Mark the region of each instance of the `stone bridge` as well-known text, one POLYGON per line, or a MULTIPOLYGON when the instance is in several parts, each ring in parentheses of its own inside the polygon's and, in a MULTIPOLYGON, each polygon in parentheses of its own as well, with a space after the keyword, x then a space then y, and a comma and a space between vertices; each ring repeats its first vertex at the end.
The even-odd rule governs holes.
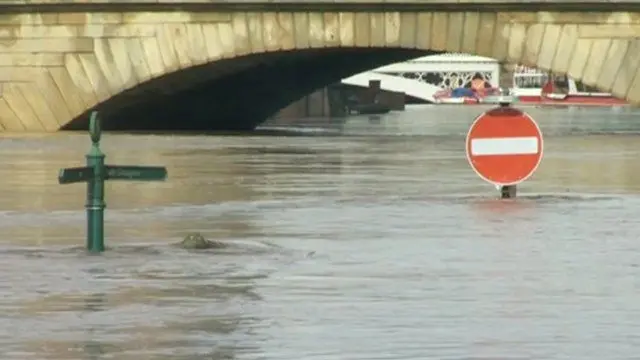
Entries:
POLYGON ((568 0, 522 2, 515 0, 476 1, 472 0, 417 0, 366 2, 356 0, 297 2, 262 1, 170 0, 107 1, 91 0, 3 0, 0 6, 0 130, 8 132, 47 132, 84 127, 88 111, 98 108, 103 114, 106 129, 250 129, 284 106, 319 88, 361 71, 435 52, 461 52, 480 55, 569 75, 636 104, 640 102, 640 40, 640 2, 633 0, 587 2, 568 0))

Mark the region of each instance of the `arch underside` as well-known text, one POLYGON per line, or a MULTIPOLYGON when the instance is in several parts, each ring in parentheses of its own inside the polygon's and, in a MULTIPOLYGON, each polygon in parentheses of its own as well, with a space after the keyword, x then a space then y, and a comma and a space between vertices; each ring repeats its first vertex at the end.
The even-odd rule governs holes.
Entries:
MULTIPOLYGON (((102 118, 105 130, 202 131, 244 131, 253 129, 267 118, 291 103, 320 88, 339 81, 349 75, 382 65, 412 58, 425 53, 411 49, 365 48, 329 48, 278 52, 244 56, 240 59, 223 60, 177 72, 144 84, 118 95, 97 106, 102 118)), ((88 115, 68 124, 65 129, 86 129, 88 122, 88 115)))
MULTIPOLYGON (((84 14, 84 19, 64 22, 63 14, 58 15, 56 25, 43 25, 42 14, 21 19, 22 34, 39 27, 37 47, 50 46, 45 49, 32 49, 20 69, 8 67, 0 104, 0 124, 5 131, 54 131, 60 128, 83 128, 89 111, 95 109, 102 113, 105 128, 152 129, 182 129, 188 121, 192 129, 249 129, 288 104, 319 88, 368 69, 434 52, 454 52, 478 55, 564 74, 634 103, 640 103, 640 78, 637 74, 640 61, 640 42, 636 38, 640 16, 634 13, 560 13, 422 12, 322 13, 318 12, 246 13, 201 13, 172 12, 167 13, 84 14), (71 33, 65 44, 45 37, 71 33), (58 57, 42 56, 57 51, 58 57)), ((19 38, 12 46, 26 48, 19 38)))

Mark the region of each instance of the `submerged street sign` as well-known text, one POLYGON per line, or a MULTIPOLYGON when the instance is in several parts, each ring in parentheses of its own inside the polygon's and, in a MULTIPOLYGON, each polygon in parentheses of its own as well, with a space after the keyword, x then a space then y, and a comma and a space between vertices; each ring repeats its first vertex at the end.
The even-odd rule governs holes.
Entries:
POLYGON ((75 168, 66 168, 60 170, 58 178, 59 184, 68 184, 82 182, 86 182, 94 178, 94 173, 93 168, 87 167, 79 167, 75 168))
POLYGON ((165 181, 168 175, 165 167, 156 167, 134 166, 124 166, 106 165, 106 173, 105 180, 119 180, 142 181, 165 181))
POLYGON ((130 166, 104 165, 105 154, 100 150, 101 127, 95 111, 91 115, 89 132, 92 144, 89 152, 86 156, 86 166, 61 169, 58 178, 59 184, 67 184, 84 182, 88 184, 86 197, 87 229, 87 236, 86 247, 89 252, 101 252, 105 250, 104 239, 104 210, 106 206, 104 199, 104 182, 108 180, 158 181, 167 180, 167 171, 165 167, 151 166, 130 166))
MULTIPOLYGON (((165 181, 168 175, 166 168, 154 166, 129 166, 105 165, 104 180, 118 180, 141 181, 165 181)), ((69 168, 61 169, 58 178, 60 184, 68 184, 82 182, 87 182, 95 178, 95 173, 93 168, 89 167, 79 167, 75 168, 69 168)))
POLYGON ((536 122, 529 115, 522 111, 508 106, 501 106, 488 111, 482 114, 474 121, 469 130, 466 141, 466 152, 469 163, 478 176, 490 183, 500 186, 515 185, 527 179, 536 171, 543 157, 543 138, 542 133, 536 122))

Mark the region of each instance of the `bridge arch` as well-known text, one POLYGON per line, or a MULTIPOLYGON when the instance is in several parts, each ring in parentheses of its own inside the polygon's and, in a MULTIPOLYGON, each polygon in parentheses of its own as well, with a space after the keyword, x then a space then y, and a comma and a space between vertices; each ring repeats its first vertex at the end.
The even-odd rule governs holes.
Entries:
MULTIPOLYGON (((307 94, 352 74, 387 63, 400 61, 425 53, 410 49, 394 48, 330 48, 278 51, 244 55, 186 68, 151 80, 124 91, 108 99, 97 107, 103 116, 105 130, 195 130, 199 131, 216 130, 251 130, 271 115, 307 94)), ((84 115, 66 125, 66 129, 86 129, 88 116, 84 115)))
MULTIPOLYGON (((126 117, 129 122, 146 116, 147 125, 159 121, 147 116, 155 108, 155 114, 171 114, 179 124, 188 114, 170 113, 171 104, 183 104, 180 109, 205 109, 217 102, 230 104, 244 92, 251 92, 254 101, 236 101, 234 106, 253 119, 221 119, 218 125, 243 124, 234 127, 254 126, 264 116, 324 85, 364 70, 434 52, 454 52, 480 55, 564 74, 634 103, 640 103, 640 77, 636 76, 640 62, 640 41, 636 39, 636 13, 539 13, 458 11, 446 12, 395 11, 309 12, 285 11, 281 12, 207 11, 190 12, 58 13, 53 22, 48 14, 15 14, 10 16, 15 39, 0 49, 1 70, 0 76, 4 76, 0 104, 0 126, 7 131, 54 131, 66 126, 78 126, 89 111, 96 108, 106 115, 105 123, 126 117), (234 91, 234 81, 253 86, 234 91), (274 82, 271 87, 263 86, 266 81, 274 82), (273 96, 279 90, 282 96, 273 96)), ((220 116, 233 117, 233 110, 227 111, 220 116)))

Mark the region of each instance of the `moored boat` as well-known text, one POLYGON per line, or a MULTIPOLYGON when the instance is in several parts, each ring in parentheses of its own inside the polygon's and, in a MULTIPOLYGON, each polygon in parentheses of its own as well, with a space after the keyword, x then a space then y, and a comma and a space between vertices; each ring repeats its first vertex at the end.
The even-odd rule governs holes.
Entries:
POLYGON ((498 88, 489 87, 489 88, 476 89, 464 88, 446 89, 436 92, 434 95, 435 102, 439 104, 463 104, 467 105, 487 103, 494 103, 497 97, 502 96, 502 91, 498 88))
POLYGON ((551 106, 595 106, 606 107, 627 105, 627 101, 617 98, 609 93, 604 92, 564 75, 555 75, 535 69, 522 66, 517 66, 514 71, 512 87, 506 91, 502 91, 498 88, 490 87, 480 83, 476 84, 472 83, 465 87, 453 89, 444 89, 434 94, 435 102, 439 104, 461 104, 468 105, 488 103, 495 103, 495 98, 507 92, 515 103, 522 105, 551 106))
POLYGON ((452 89, 444 89, 435 93, 434 96, 436 103, 445 104, 479 104, 491 101, 496 97, 502 95, 501 89, 491 86, 488 82, 484 80, 480 74, 476 74, 468 85, 468 87, 460 87, 452 89))
POLYGON ((627 105, 626 101, 616 98, 611 93, 602 92, 595 88, 584 84, 569 77, 564 75, 555 75, 530 68, 519 66, 514 70, 513 81, 513 86, 511 90, 511 94, 518 99, 518 104, 527 104, 544 106, 548 105, 555 106, 598 106, 605 107, 627 105))

